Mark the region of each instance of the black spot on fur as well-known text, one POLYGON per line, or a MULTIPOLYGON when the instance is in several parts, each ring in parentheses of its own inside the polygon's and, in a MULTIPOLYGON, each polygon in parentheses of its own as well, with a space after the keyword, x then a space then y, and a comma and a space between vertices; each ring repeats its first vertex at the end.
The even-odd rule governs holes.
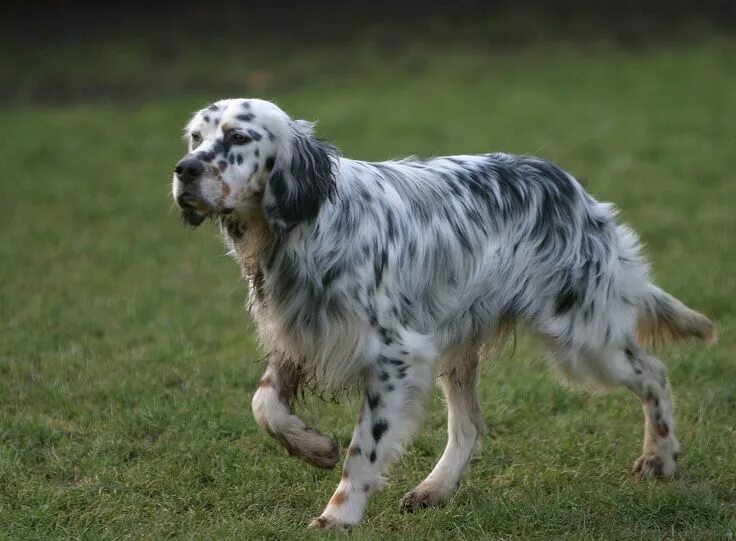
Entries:
POLYGON ((380 372, 378 377, 380 381, 384 382, 388 380, 390 376, 389 375, 387 372, 383 371, 381 372, 380 372))
POLYGON ((226 160, 219 160, 218 162, 218 166, 220 170, 225 170, 228 164, 226 160))
POLYGON ((391 211, 386 211, 386 228, 387 238, 389 242, 394 242, 396 238, 396 227, 393 215, 391 211))
POLYGON ((580 301, 580 296, 573 283, 571 278, 567 277, 558 294, 555 303, 555 315, 561 315, 573 309, 580 301))
POLYGON ((385 345, 390 345, 394 342, 393 341, 389 334, 388 330, 384 327, 379 325, 378 329, 381 336, 382 340, 385 345))
POLYGON ((247 114, 240 114, 236 116, 237 120, 239 120, 245 122, 249 122, 253 120, 254 116, 253 114, 249 113, 247 114))
POLYGON ((262 135, 257 131, 253 129, 248 129, 247 132, 250 137, 254 140, 256 141, 260 141, 262 139, 262 135))
POLYGON ((374 395, 370 393, 367 393, 367 401, 368 405, 371 410, 374 410, 379 406, 381 402, 380 395, 374 395))
POLYGON ((212 147, 211 151, 214 155, 223 154, 224 154, 226 150, 225 145, 223 139, 219 138, 217 139, 216 139, 212 147))
POLYGON ((218 111, 219 109, 218 105, 214 104, 211 105, 207 108, 212 111, 218 111))
POLYGON ((275 136, 274 135, 268 128, 264 126, 263 128, 267 135, 270 141, 274 141, 275 140, 275 136))
POLYGON ((235 157, 232 153, 228 155, 228 161, 231 165, 234 164, 235 160, 235 157))
POLYGON ((205 122, 209 123, 210 121, 210 117, 208 115, 204 115, 203 118, 205 122))
POLYGON ((378 442, 388 429, 389 427, 388 422, 384 419, 380 419, 375 422, 372 428, 372 434, 375 441, 378 442))
POLYGON ((243 158, 241 154, 239 154, 236 156, 236 160, 238 165, 242 164, 243 160, 243 158))
POLYGON ((265 162, 265 167, 267 171, 271 171, 273 169, 275 162, 275 158, 273 157, 268 157, 265 162))
POLYGON ((199 151, 195 153, 192 156, 202 161, 209 162, 211 162, 214 157, 213 153, 204 151, 199 151))
POLYGON ((333 282, 336 277, 340 275, 342 271, 342 267, 339 265, 335 265, 327 270, 323 276, 322 280, 322 284, 325 289, 333 282))
POLYGON ((379 253, 374 261, 375 286, 377 290, 380 286, 383 279, 383 273, 388 261, 388 252, 384 249, 379 253))
POLYGON ((371 463, 375 463, 375 462, 377 458, 376 451, 374 450, 370 453, 369 459, 371 463))

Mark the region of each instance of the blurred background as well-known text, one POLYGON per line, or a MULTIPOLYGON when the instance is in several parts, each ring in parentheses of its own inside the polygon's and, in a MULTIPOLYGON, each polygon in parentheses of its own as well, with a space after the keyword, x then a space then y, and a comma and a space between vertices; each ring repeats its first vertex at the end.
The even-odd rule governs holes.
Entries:
POLYGON ((3 66, 0 83, 0 96, 5 103, 69 104, 91 100, 133 103, 172 97, 284 92, 331 77, 358 78, 370 67, 408 70, 417 76, 425 72, 435 56, 458 49, 499 57, 514 50, 547 47, 552 43, 567 43, 582 52, 605 45, 632 52, 654 47, 677 48, 699 40, 730 35, 736 23, 736 6, 729 0, 622 2, 547 1, 541 0, 503 1, 460 0, 451 3, 434 0, 398 2, 325 1, 268 3, 224 0, 215 6, 193 1, 170 3, 161 1, 113 3, 63 1, 5 4, 2 24, 3 66))
MULTIPOLYGON (((639 447, 642 423, 638 403, 625 392, 598 398, 563 388, 547 372, 543 349, 521 331, 512 349, 487 363, 481 389, 490 433, 460 493, 448 508, 405 518, 394 511, 399 497, 430 470, 445 440, 443 407, 436 396, 424 429, 396 472, 393 483, 371 503, 367 524, 355 537, 456 538, 732 538, 736 530, 736 425, 736 310, 736 172, 736 3, 732 1, 586 2, 582 1, 326 2, 151 2, 105 3, 64 2, 4 3, 0 23, 0 527, 9 538, 300 538, 307 520, 328 498, 340 473, 314 471, 291 459, 256 427, 247 409, 264 364, 243 307, 246 290, 213 225, 190 231, 182 227, 169 193, 173 166, 185 151, 180 132, 191 113, 221 97, 257 97, 275 101, 294 117, 319 121, 318 132, 351 157, 369 159, 499 151, 541 155, 573 173, 597 199, 615 202, 642 237, 660 285, 716 321, 722 340, 710 350, 696 344, 664 350, 677 398, 683 451, 681 476, 675 483, 635 484, 627 474, 639 447)), ((338 404, 307 397, 299 410, 346 447, 359 400, 344 396, 338 404)))

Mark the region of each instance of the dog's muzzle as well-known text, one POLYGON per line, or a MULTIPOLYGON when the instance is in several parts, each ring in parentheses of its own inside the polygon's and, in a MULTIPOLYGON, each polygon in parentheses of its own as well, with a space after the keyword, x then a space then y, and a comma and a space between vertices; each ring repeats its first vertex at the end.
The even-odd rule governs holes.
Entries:
POLYGON ((209 212, 203 210, 202 205, 196 192, 196 187, 195 183, 201 178, 206 168, 200 159, 185 157, 175 167, 174 171, 177 179, 181 182, 183 189, 181 193, 177 196, 176 201, 182 212, 182 217, 185 223, 193 227, 197 227, 204 221, 209 212))

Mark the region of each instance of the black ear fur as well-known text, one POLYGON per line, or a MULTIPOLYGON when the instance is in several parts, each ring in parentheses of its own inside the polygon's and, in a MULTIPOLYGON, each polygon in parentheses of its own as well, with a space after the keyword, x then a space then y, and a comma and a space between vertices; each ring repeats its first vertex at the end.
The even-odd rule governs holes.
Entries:
POLYGON ((272 228, 279 233, 286 233, 299 223, 315 219, 323 203, 327 200, 333 200, 335 192, 334 159, 337 155, 337 150, 328 143, 317 139, 312 134, 312 124, 298 120, 292 124, 293 131, 290 156, 286 159, 277 155, 273 170, 267 182, 264 201, 265 210, 272 228))

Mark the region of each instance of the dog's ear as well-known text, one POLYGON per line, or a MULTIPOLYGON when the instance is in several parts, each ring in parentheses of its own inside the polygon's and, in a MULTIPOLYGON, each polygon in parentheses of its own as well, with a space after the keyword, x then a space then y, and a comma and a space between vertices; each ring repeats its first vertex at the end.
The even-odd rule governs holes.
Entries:
POLYGON ((296 121, 291 123, 290 139, 282 148, 274 163, 273 169, 266 184, 264 196, 264 209, 273 230, 279 233, 286 233, 299 223, 315 219, 324 201, 333 199, 335 192, 335 161, 338 151, 330 144, 313 137, 314 124, 304 121, 296 121))

